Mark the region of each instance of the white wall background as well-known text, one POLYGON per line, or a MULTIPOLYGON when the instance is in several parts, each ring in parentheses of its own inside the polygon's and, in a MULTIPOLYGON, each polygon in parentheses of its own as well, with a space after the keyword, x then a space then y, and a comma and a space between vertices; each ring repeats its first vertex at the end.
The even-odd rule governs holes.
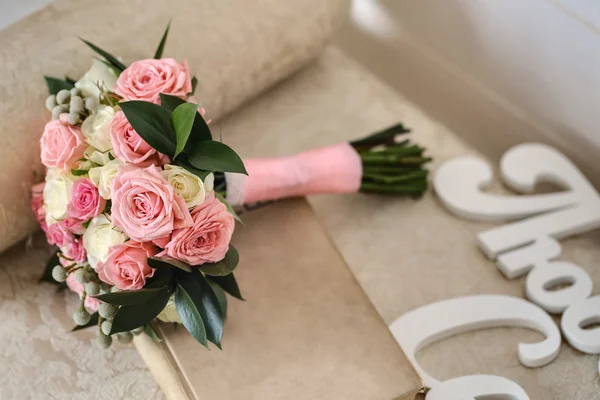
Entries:
MULTIPOLYGON (((445 123, 450 119, 469 116, 467 111, 454 111, 455 116, 443 110, 459 108, 455 103, 468 98, 473 109, 491 115, 491 109, 483 109, 475 96, 464 94, 472 89, 496 104, 498 115, 486 119, 518 130, 519 125, 506 122, 506 112, 517 119, 526 120, 527 130, 535 130, 549 142, 571 150, 571 156, 600 167, 597 157, 600 146, 600 0, 354 0, 353 20, 356 26, 371 38, 365 50, 370 56, 361 58, 360 51, 352 47, 360 40, 358 34, 350 40, 341 38, 342 45, 366 66, 375 70, 409 98, 414 97, 424 109, 445 123), (429 85, 427 76, 418 76, 424 70, 434 80, 433 68, 428 64, 436 63, 450 74, 444 79, 438 78, 435 85, 429 85), (430 96, 443 95, 451 99, 440 105, 436 116, 436 101, 425 101, 423 91, 430 91, 430 96), (397 71, 385 71, 386 63, 397 71), (410 80, 420 80, 418 89, 410 80), (381 44, 380 53, 373 50, 381 44), (402 73, 411 76, 397 76, 402 73)), ((491 128, 486 133, 485 120, 481 119, 477 127, 479 135, 503 135, 503 130, 491 128)), ((518 132, 505 132, 513 139, 503 142, 495 137, 489 139, 496 147, 500 142, 509 145, 517 142, 518 132)), ((459 123, 452 127, 458 134, 470 127, 459 123)), ((536 139, 536 135, 530 132, 520 140, 536 139)), ((354 34, 347 30, 346 37, 354 34)))
POLYGON ((571 136, 600 148, 600 2, 595 0, 421 0, 388 2, 391 12, 402 15, 403 28, 411 32, 444 57, 512 103, 545 122, 557 133, 571 136))

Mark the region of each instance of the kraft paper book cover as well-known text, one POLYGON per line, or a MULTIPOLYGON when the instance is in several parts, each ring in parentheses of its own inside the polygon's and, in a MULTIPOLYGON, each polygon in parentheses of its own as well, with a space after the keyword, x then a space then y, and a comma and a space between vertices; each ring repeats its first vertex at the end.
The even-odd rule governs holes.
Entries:
POLYGON ((166 324, 159 326, 164 342, 155 345, 144 334, 136 338, 136 345, 169 399, 316 399, 379 399, 383 400, 414 399, 422 386, 421 381, 329 239, 317 216, 304 199, 281 202, 243 214, 245 226, 237 230, 233 242, 244 255, 244 262, 237 271, 237 278, 246 302, 228 298, 229 308, 222 351, 213 346, 210 351, 200 346, 182 327, 166 324))

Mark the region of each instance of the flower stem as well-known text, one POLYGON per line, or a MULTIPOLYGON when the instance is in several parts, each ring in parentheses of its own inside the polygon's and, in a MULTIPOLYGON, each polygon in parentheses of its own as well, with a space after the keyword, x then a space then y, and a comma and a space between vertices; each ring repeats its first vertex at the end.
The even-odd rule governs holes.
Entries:
POLYGON ((363 173, 363 181, 372 181, 375 183, 391 184, 410 181, 414 180, 419 181, 423 178, 427 178, 429 171, 423 169, 397 174, 385 174, 367 173, 363 173))
POLYGON ((416 196, 421 196, 427 189, 427 183, 428 171, 424 165, 432 160, 424 154, 426 149, 418 145, 412 144, 408 138, 397 142, 398 137, 409 132, 402 124, 398 124, 362 139, 350 143, 358 153, 362 161, 363 173, 360 189, 361 192, 416 196))

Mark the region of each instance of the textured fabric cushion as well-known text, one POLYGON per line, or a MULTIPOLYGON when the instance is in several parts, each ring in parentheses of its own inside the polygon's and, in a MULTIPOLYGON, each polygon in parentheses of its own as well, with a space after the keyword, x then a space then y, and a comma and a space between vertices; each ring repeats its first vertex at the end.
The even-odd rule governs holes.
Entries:
POLYGON ((159 400, 165 398, 133 346, 116 345, 112 350, 104 350, 91 341, 98 333, 90 331, 70 332, 74 325, 70 315, 78 308, 79 301, 78 296, 68 290, 58 293, 54 285, 37 283, 50 252, 44 236, 40 231, 29 245, 21 243, 0 254, 0 340, 4 344, 0 348, 0 398, 8 400, 27 399, 137 399, 159 400))
POLYGON ((43 170, 39 160, 38 140, 50 115, 45 109, 44 100, 47 95, 43 75, 80 77, 90 67, 93 54, 77 37, 83 37, 128 62, 138 59, 151 58, 168 21, 172 19, 171 30, 164 56, 188 60, 191 71, 198 79, 197 99, 207 110, 210 118, 218 118, 303 66, 321 52, 333 31, 345 18, 349 0, 307 0, 288 2, 273 0, 190 0, 166 1, 154 0, 106 1, 82 0, 58 0, 48 7, 26 19, 0 32, 0 158, 3 164, 0 173, 0 252, 20 239, 35 228, 33 217, 29 211, 29 189, 32 183, 42 179, 43 170))

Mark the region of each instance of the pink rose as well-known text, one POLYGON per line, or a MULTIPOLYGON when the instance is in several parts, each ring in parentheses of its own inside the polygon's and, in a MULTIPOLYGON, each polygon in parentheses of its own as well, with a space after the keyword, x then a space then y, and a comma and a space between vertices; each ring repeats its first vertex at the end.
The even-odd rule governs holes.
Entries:
POLYGON ((70 217, 69 217, 60 222, 67 228, 67 229, 77 235, 82 235, 84 234, 86 229, 83 225, 82 221, 76 218, 70 217))
POLYGON ((79 263, 86 261, 86 251, 83 245, 83 242, 80 237, 75 237, 72 230, 69 229, 67 221, 65 220, 53 224, 48 227, 46 233, 47 240, 49 244, 58 246, 66 257, 79 263))
POLYGON ((161 248, 164 248, 168 242, 169 242, 171 237, 170 238, 170 235, 164 237, 152 240, 152 243, 157 246, 161 248))
POLYGON ((62 266, 66 268, 70 268, 74 266, 75 266, 76 263, 74 261, 67 258, 63 256, 59 256, 59 261, 62 266))
POLYGON ((68 212, 70 217, 84 221, 88 220, 100 214, 104 209, 106 204, 106 200, 100 196, 97 188, 89 178, 80 178, 73 183, 71 191, 71 200, 68 206, 68 212))
POLYGON ((147 262, 148 257, 153 257, 157 252, 156 247, 149 243, 142 243, 131 241, 111 247, 108 257, 105 262, 98 263, 96 269, 98 275, 101 280, 122 290, 138 290, 143 288, 146 282, 146 278, 152 277, 154 273, 154 269, 149 266, 147 262))
POLYGON ((78 263, 83 263, 87 258, 87 253, 83 244, 83 240, 80 238, 74 238, 74 240, 61 249, 64 255, 70 259, 78 263))
POLYGON ((48 226, 46 233, 47 240, 50 245, 56 245, 59 247, 63 247, 73 242, 74 238, 73 234, 68 230, 62 222, 58 222, 48 226))
POLYGON ((159 94, 163 93, 183 98, 192 91, 191 77, 186 60, 180 65, 176 60, 169 58, 162 59, 149 59, 137 61, 133 63, 121 73, 117 81, 114 91, 127 100, 142 100, 159 104, 160 100, 159 94))
POLYGON ((59 120, 54 120, 47 123, 40 141, 41 147, 41 159, 43 164, 47 167, 53 167, 64 170, 68 170, 72 168, 77 161, 82 158, 87 147, 86 143, 79 127, 73 126, 59 120))
POLYGON ((169 242, 165 245, 164 250, 158 256, 166 255, 194 266, 203 264, 207 262, 219 262, 225 257, 234 229, 234 218, 227 210, 224 204, 211 194, 204 202, 193 210, 191 215, 194 223, 192 227, 175 230, 169 242))
POLYGON ((161 176, 159 168, 153 165, 142 169, 127 165, 119 167, 118 171, 111 184, 112 198, 112 205, 111 209, 113 223, 124 231, 131 239, 141 242, 150 241, 168 236, 175 229, 191 226, 193 222, 183 198, 176 194, 170 184, 161 176))
MULTIPOLYGON (((70 290, 76 293, 81 297, 84 290, 84 286, 80 283, 75 280, 73 274, 69 274, 67 278, 66 283, 70 290)), ((97 299, 90 296, 86 296, 85 303, 85 307, 92 312, 96 312, 100 304, 100 300, 97 299)))
POLYGON ((42 182, 32 186, 32 193, 31 206, 32 210, 36 217, 37 222, 39 223, 43 231, 46 232, 47 230, 47 224, 45 219, 46 215, 45 211, 43 207, 43 190, 46 182, 42 182))
POLYGON ((118 111, 111 121, 110 134, 111 141, 116 157, 126 162, 134 164, 140 167, 145 167, 152 164, 161 165, 168 163, 169 161, 168 157, 158 152, 144 141, 140 136, 133 128, 122 111, 118 111))

